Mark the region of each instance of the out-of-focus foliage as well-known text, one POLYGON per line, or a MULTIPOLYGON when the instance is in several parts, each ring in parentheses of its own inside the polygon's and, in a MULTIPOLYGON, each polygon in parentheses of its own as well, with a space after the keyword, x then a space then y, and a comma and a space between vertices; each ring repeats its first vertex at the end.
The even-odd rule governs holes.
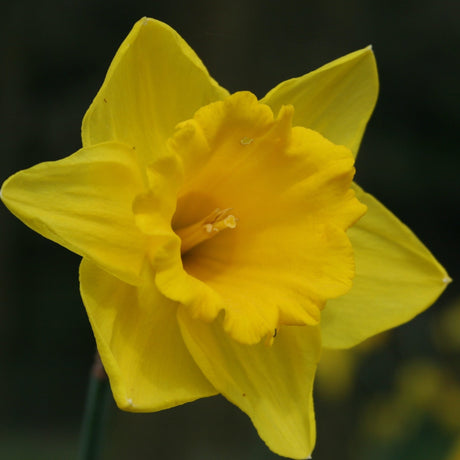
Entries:
POLYGON ((386 332, 373 337, 369 339, 350 350, 344 349, 337 350, 327 349, 323 350, 321 362, 317 372, 316 382, 317 390, 320 396, 326 400, 333 401, 343 400, 349 397, 354 390, 356 379, 356 374, 359 370, 363 360, 369 354, 374 350, 384 345, 391 332, 386 332))
POLYGON ((399 360, 384 380, 386 384, 381 388, 374 388, 363 393, 360 388, 361 375, 368 373, 369 361, 381 359, 384 368, 391 344, 399 333, 388 332, 372 339, 351 350, 333 350, 325 352, 318 371, 317 392, 323 404, 339 407, 343 402, 354 404, 357 416, 352 429, 354 456, 360 460, 375 459, 425 459, 455 460, 459 454, 458 441, 460 437, 460 381, 456 362, 460 356, 460 343, 458 339, 460 328, 460 302, 458 298, 444 309, 424 332, 423 338, 432 349, 431 354, 419 354, 399 360))

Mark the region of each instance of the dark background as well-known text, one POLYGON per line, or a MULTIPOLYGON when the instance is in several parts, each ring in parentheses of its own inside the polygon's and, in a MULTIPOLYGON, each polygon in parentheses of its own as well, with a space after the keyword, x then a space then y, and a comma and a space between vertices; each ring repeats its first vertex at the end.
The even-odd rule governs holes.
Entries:
MULTIPOLYGON (((458 1, 325 0, 321 2, 284 0, 220 1, 38 1, 2 2, 0 26, 0 182, 19 169, 66 156, 80 148, 80 121, 98 89, 117 48, 139 17, 150 16, 167 22, 183 36, 202 59, 214 78, 231 91, 250 90, 260 97, 280 81, 303 74, 349 52, 372 44, 377 58, 381 82, 379 102, 364 139, 357 164, 357 182, 380 199, 419 235, 455 279, 460 279, 459 254, 459 87, 460 7, 458 1)), ((78 257, 32 232, 0 205, 0 459, 74 459, 94 340, 78 293, 78 257)), ((452 404, 460 405, 460 343, 455 342, 455 330, 460 336, 460 290, 455 282, 436 305, 410 323, 399 328, 359 355, 358 363, 347 367, 351 382, 339 397, 317 388, 318 441, 314 460, 340 459, 447 459, 460 435, 460 426, 444 424, 434 414, 443 404, 435 398, 446 393, 446 387, 432 387, 430 404, 415 409, 399 396, 401 375, 415 376, 415 388, 421 388, 440 372, 453 395, 452 404), (415 362, 426 365, 427 373, 403 372, 415 362), (381 422, 382 406, 389 412, 382 433, 373 429, 381 422), (385 427, 395 428, 396 436, 385 434, 385 427), (450 343, 448 327, 455 328, 450 343), (402 412, 409 415, 400 423, 402 412)), ((143 415, 124 414, 113 410, 105 459, 278 459, 267 451, 244 414, 218 396, 159 413, 143 415)), ((345 366, 349 357, 338 360, 345 366)))

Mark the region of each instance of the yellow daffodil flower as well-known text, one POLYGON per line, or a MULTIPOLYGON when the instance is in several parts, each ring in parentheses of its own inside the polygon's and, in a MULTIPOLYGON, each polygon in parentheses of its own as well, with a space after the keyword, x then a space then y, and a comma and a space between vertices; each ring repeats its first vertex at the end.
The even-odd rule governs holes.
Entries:
POLYGON ((81 293, 116 402, 121 409, 142 412, 155 411, 219 393, 249 415, 263 441, 277 454, 298 459, 310 456, 316 439, 311 387, 321 347, 347 348, 381 331, 403 323, 427 307, 440 295, 450 278, 412 232, 377 201, 352 182, 355 156, 377 97, 378 81, 372 49, 361 49, 304 76, 281 83, 260 100, 247 91, 230 95, 211 78, 200 60, 176 32, 157 20, 143 19, 136 24, 117 53, 100 90, 83 119, 83 148, 65 159, 41 164, 11 176, 2 187, 2 200, 15 215, 34 230, 82 256, 80 272, 81 293))

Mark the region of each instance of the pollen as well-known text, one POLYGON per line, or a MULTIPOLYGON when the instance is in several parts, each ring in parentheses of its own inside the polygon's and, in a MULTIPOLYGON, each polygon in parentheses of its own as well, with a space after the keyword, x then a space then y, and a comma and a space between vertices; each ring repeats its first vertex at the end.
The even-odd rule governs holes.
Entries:
POLYGON ((243 137, 240 141, 241 145, 247 145, 251 144, 254 140, 253 138, 245 137, 243 137))
POLYGON ((230 207, 223 210, 216 208, 213 212, 203 219, 193 224, 175 231, 175 232, 181 239, 181 254, 185 253, 194 247, 215 236, 223 230, 236 228, 238 219, 231 213, 232 209, 230 207))

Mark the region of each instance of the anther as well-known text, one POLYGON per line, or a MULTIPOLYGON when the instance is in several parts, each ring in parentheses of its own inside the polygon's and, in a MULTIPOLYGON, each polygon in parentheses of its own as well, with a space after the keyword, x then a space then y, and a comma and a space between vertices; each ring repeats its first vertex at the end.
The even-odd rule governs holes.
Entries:
POLYGON ((213 212, 203 219, 196 223, 175 231, 175 232, 181 239, 181 253, 183 254, 199 244, 215 236, 220 232, 226 229, 234 229, 237 224, 237 219, 234 215, 230 213, 232 209, 228 208, 221 210, 217 207, 213 212))

